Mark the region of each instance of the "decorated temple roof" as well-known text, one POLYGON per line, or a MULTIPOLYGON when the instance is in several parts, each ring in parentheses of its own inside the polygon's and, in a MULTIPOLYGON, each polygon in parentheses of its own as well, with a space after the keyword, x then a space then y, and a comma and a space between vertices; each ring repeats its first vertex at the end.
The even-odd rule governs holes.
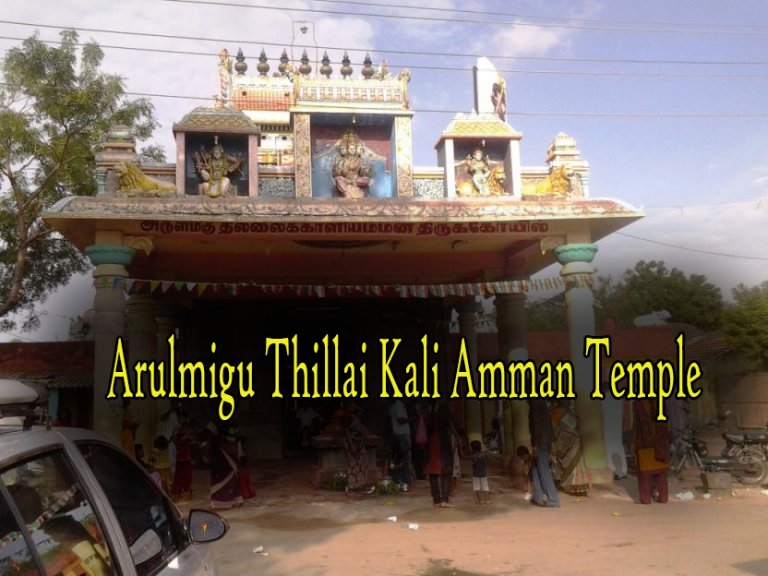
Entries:
POLYGON ((228 108, 219 108, 197 107, 183 117, 181 121, 173 125, 173 132, 213 132, 228 133, 259 134, 260 130, 245 113, 239 110, 228 108))
POLYGON ((440 139, 465 137, 490 138, 519 139, 522 135, 508 124, 500 119, 494 114, 483 114, 471 113, 469 114, 459 113, 453 119, 443 132, 440 139))
POLYGON ((255 77, 243 75, 234 76, 231 99, 232 103, 237 109, 245 111, 289 111, 294 101, 294 83, 286 77, 275 77, 259 76, 255 77))

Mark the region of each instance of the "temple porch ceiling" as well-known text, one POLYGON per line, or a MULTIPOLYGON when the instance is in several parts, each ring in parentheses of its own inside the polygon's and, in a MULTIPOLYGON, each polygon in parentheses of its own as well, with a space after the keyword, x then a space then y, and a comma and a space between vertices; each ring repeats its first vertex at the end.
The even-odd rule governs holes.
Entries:
POLYGON ((98 232, 113 232, 129 238, 144 237, 151 239, 153 248, 148 255, 139 250, 129 271, 133 278, 204 282, 325 283, 375 285, 474 282, 499 280, 531 275, 554 262, 551 245, 575 232, 588 235, 594 242, 642 217, 641 213, 625 204, 604 199, 561 202, 516 202, 487 200, 423 201, 349 201, 310 199, 304 202, 243 199, 223 199, 217 203, 197 198, 142 200, 99 198, 71 198, 47 212, 45 220, 82 250, 96 243, 98 232))

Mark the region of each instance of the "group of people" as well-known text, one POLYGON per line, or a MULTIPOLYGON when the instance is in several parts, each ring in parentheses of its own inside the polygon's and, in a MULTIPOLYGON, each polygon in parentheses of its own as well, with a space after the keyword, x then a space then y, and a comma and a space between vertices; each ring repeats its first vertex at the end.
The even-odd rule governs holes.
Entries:
MULTIPOLYGON (((523 447, 518 448, 516 465, 513 461, 513 477, 527 469, 527 484, 530 488, 532 504, 544 507, 560 507, 558 490, 571 495, 586 496, 590 489, 589 478, 581 447, 578 420, 573 402, 567 399, 558 401, 550 408, 544 398, 529 399, 529 424, 532 452, 523 447)), ((671 434, 666 422, 658 422, 653 415, 659 410, 655 399, 634 400, 632 407, 634 425, 632 431, 630 449, 636 461, 640 504, 651 504, 655 491, 657 503, 667 503, 669 494, 667 477, 671 453, 671 434)))
POLYGON ((122 447, 130 455, 135 458, 145 467, 157 484, 176 502, 186 502, 192 499, 193 465, 193 450, 197 446, 203 449, 205 455, 203 459, 209 463, 211 472, 211 482, 210 495, 212 508, 223 509, 241 505, 245 502, 252 502, 256 494, 247 467, 248 462, 245 437, 238 434, 238 425, 235 421, 211 423, 201 432, 196 431, 190 421, 188 413, 182 410, 180 402, 174 402, 169 410, 160 416, 160 420, 165 423, 165 434, 156 436, 148 459, 145 460, 144 446, 135 443, 135 434, 140 424, 130 413, 130 399, 124 399, 122 421, 122 447))

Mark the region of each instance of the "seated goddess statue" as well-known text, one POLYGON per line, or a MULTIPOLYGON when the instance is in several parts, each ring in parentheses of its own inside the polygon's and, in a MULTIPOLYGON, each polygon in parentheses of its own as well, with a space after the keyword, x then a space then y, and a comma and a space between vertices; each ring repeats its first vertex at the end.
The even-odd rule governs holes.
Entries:
POLYGON ((228 175, 238 171, 243 161, 242 153, 236 156, 225 153, 224 149, 218 142, 218 136, 214 136, 214 147, 210 153, 203 149, 198 153, 194 153, 195 166, 203 180, 202 189, 203 193, 212 198, 226 196, 228 195, 231 187, 231 182, 228 175))
POLYGON ((343 137, 337 155, 332 164, 332 175, 338 196, 349 198, 362 198, 366 196, 366 190, 370 183, 372 166, 370 159, 362 157, 363 147, 359 139, 353 132, 343 137))

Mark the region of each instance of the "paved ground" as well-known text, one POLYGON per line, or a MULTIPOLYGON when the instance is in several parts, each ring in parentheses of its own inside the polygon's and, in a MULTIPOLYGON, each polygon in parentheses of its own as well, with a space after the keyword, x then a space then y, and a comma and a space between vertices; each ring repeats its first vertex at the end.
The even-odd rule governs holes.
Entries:
MULTIPOLYGON (((764 575, 768 574, 768 496, 756 489, 717 493, 706 501, 699 490, 694 500, 644 506, 635 503, 636 487, 633 479, 618 483, 613 489, 596 492, 587 498, 564 497, 561 509, 542 509, 530 505, 502 476, 490 477, 491 488, 498 491, 493 506, 475 505, 469 477, 462 480, 454 509, 435 509, 430 502, 427 482, 417 482, 412 493, 396 496, 349 497, 341 493, 311 490, 306 479, 311 460, 286 463, 258 463, 253 470, 258 492, 257 505, 224 512, 232 531, 214 547, 218 569, 223 576, 258 575, 324 576, 328 575, 435 576, 534 575, 542 574, 575 575, 764 575), (268 556, 252 552, 261 545, 268 556), (418 530, 410 530, 409 523, 418 524, 418 530), (397 515, 396 524, 386 519, 397 515)), ((196 494, 203 496, 207 493, 206 472, 196 474, 196 494)), ((205 507, 206 499, 193 501, 194 507, 205 507)))

